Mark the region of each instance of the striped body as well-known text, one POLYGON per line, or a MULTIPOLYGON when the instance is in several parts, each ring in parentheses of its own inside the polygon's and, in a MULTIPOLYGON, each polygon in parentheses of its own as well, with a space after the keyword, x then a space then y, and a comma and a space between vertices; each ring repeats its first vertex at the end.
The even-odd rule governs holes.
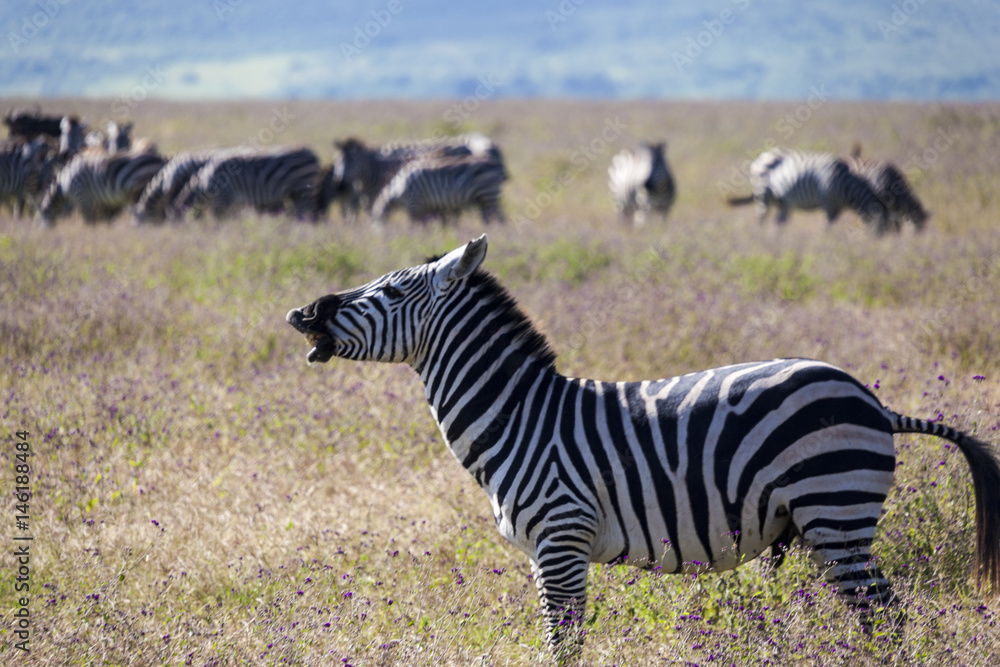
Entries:
POLYGON ((478 208, 484 222, 503 221, 504 217, 500 205, 501 188, 507 176, 502 163, 490 158, 453 157, 449 158, 415 160, 406 164, 380 192, 372 208, 372 217, 382 223, 395 207, 403 206, 411 220, 424 222, 433 217, 439 217, 445 225, 467 208, 478 208))
POLYGON ((133 210, 137 222, 161 222, 170 217, 177 217, 179 205, 178 196, 193 175, 212 159, 225 154, 224 149, 205 149, 179 153, 168 161, 148 183, 133 210))
POLYGON ((84 152, 71 159, 58 175, 46 194, 42 206, 42 218, 45 223, 50 224, 73 207, 78 208, 87 224, 102 220, 110 221, 121 210, 135 203, 148 183, 166 162, 162 157, 147 153, 91 154, 84 152))
POLYGON ((617 213, 624 223, 639 226, 644 224, 649 213, 656 212, 665 218, 676 197, 676 187, 665 158, 665 144, 646 144, 637 149, 631 150, 626 149, 615 155, 608 170, 609 180, 608 184, 617 213))
POLYGON ((856 608, 883 607, 895 599, 890 584, 872 561, 870 547, 895 468, 894 432, 932 433, 955 441, 971 464, 977 507, 979 569, 996 588, 1000 585, 1000 467, 988 446, 948 427, 895 414, 846 372, 816 360, 786 359, 734 365, 673 378, 638 382, 610 382, 564 377, 555 370, 555 357, 544 339, 495 279, 478 269, 486 252, 486 236, 427 264, 390 273, 356 289, 329 295, 288 313, 286 320, 311 341, 310 363, 338 358, 407 363, 420 375, 432 413, 450 450, 488 495, 500 533, 530 558, 552 644, 559 644, 585 604, 588 564, 626 561, 686 573, 730 569, 800 535, 827 578, 856 608))
POLYGON ((177 198, 183 210, 194 209, 197 215, 209 207, 216 218, 224 218, 243 207, 251 207, 261 213, 276 213, 286 211, 286 205, 291 205, 299 218, 314 216, 319 172, 319 160, 310 149, 280 148, 264 152, 241 150, 226 153, 208 161, 191 177, 177 198))
POLYGON ((873 190, 865 180, 853 174, 844 161, 826 153, 810 153, 780 148, 763 152, 750 166, 751 198, 730 198, 730 205, 754 202, 759 220, 763 224, 772 203, 778 208, 777 221, 780 225, 786 222, 791 209, 813 210, 822 208, 829 223, 833 223, 844 208, 854 210, 877 235, 887 230, 887 212, 873 190))
POLYGON ((26 203, 31 203, 33 208, 38 208, 43 189, 45 177, 50 166, 46 160, 48 146, 43 139, 36 139, 30 142, 7 142, 0 145, 0 206, 10 202, 14 217, 18 218, 23 214, 26 203))
POLYGON ((923 229, 929 216, 912 190, 903 173, 891 161, 871 160, 852 156, 844 159, 852 173, 862 179, 869 185, 888 213, 887 230, 899 232, 904 222, 910 222, 919 232, 923 229))
POLYGON ((341 153, 330 175, 331 184, 326 188, 334 194, 329 199, 341 199, 344 218, 354 220, 362 209, 372 214, 376 199, 405 165, 417 160, 423 160, 467 157, 489 159, 498 162, 506 175, 502 154, 497 146, 488 138, 480 134, 474 133, 448 139, 401 143, 391 143, 378 148, 370 148, 355 138, 335 143, 341 153))

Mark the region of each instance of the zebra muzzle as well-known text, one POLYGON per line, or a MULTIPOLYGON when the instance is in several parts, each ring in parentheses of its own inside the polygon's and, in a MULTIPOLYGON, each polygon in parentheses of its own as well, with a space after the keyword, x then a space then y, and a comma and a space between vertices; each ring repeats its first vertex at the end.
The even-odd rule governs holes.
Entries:
POLYGON ((335 354, 335 339, 324 329, 328 318, 324 316, 331 306, 336 309, 336 303, 330 303, 329 296, 324 298, 300 309, 291 309, 286 316, 286 320, 291 326, 304 335, 312 346, 312 348, 307 355, 307 362, 312 363, 316 362, 325 363, 335 354))

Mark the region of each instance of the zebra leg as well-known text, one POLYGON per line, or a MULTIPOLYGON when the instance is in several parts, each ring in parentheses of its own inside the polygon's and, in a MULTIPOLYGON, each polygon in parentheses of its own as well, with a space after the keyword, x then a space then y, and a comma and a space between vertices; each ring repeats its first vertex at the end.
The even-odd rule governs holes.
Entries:
POLYGON ((563 658, 578 654, 583 641, 582 622, 584 617, 589 557, 581 553, 575 545, 569 548, 551 543, 539 550, 539 555, 531 560, 531 566, 541 605, 549 647, 563 658))
POLYGON ((812 560, 822 568, 826 568, 825 577, 828 582, 837 586, 837 591, 845 600, 848 606, 860 612, 861 623, 866 632, 871 632, 875 615, 896 603, 896 598, 889 581, 874 562, 870 550, 878 517, 878 508, 874 513, 870 510, 877 503, 867 503, 851 507, 828 507, 832 511, 828 516, 818 515, 808 521, 803 532, 803 539, 812 550, 812 560))
POLYGON ((755 198, 754 203, 755 212, 756 212, 759 224, 763 225, 765 223, 769 207, 769 203, 767 198, 755 198))
POLYGON ((780 225, 784 225, 787 221, 789 213, 789 208, 787 203, 780 199, 777 203, 778 212, 776 218, 776 223, 780 225))

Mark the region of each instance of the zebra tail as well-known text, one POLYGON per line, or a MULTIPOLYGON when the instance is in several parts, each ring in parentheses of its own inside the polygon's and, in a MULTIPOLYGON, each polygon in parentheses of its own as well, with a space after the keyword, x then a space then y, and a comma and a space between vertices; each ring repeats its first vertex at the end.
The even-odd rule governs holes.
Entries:
POLYGON ((746 205, 750 204, 754 202, 754 195, 750 195, 745 197, 730 197, 726 200, 729 206, 739 206, 746 205))
POLYGON ((975 564, 977 585, 981 585, 984 578, 995 595, 1000 595, 1000 463, 990 445, 944 424, 905 416, 890 411, 893 433, 915 433, 930 434, 950 440, 958 446, 970 466, 975 497, 977 537, 976 541, 975 564))

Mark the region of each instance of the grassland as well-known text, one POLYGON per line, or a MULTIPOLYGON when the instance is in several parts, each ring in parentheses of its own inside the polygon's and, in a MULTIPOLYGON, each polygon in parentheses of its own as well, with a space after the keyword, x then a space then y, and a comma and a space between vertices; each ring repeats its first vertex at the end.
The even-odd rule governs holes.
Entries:
MULTIPOLYGON (((15 431, 31 433, 31 659, 32 665, 273 664, 399 665, 546 664, 528 562, 496 534, 487 500, 443 446, 414 373, 405 367, 338 362, 307 368, 305 342, 282 320, 287 309, 456 246, 484 231, 471 215, 453 229, 411 227, 400 217, 383 230, 345 223, 335 213, 322 225, 248 215, 238 220, 135 229, 125 220, 92 229, 73 217, 51 229, 0 218, 0 438, 4 463, 0 488, 13 488, 15 431)), ((477 128, 503 146, 512 178, 504 194, 509 224, 491 227, 488 262, 550 338, 564 374, 609 379, 664 377, 735 361, 802 355, 845 366, 897 411, 944 421, 1000 444, 1000 107, 943 105, 666 103, 498 102, 477 107, 461 129, 443 120, 453 102, 171 104, 147 100, 132 110, 137 134, 152 137, 165 152, 259 136, 278 112, 290 119, 273 143, 308 143, 329 161, 333 139, 354 135, 376 142, 477 128), (734 173, 770 139, 793 147, 845 151, 858 139, 868 154, 907 163, 911 183, 933 215, 926 233, 872 240, 849 212, 829 230, 820 215, 794 213, 786 229, 757 225, 750 210, 728 210, 721 201, 728 189, 747 191, 734 173), (644 138, 666 138, 680 196, 668 220, 635 231, 616 224, 604 180, 611 154, 644 138)), ((583 664, 864 665, 993 665, 1000 662, 999 600, 977 589, 972 579, 972 499, 966 462, 943 440, 898 436, 897 484, 886 505, 874 551, 897 586, 907 618, 904 632, 864 636, 800 551, 773 573, 763 559, 730 573, 675 578, 624 568, 593 567, 583 664)), ((0 565, 0 663, 29 664, 12 646, 15 567, 7 556, 0 565)), ((55 100, 45 109, 74 109, 94 124, 111 113, 108 101, 55 100)), ((4 506, 4 553, 14 550, 14 502, 4 506)))

